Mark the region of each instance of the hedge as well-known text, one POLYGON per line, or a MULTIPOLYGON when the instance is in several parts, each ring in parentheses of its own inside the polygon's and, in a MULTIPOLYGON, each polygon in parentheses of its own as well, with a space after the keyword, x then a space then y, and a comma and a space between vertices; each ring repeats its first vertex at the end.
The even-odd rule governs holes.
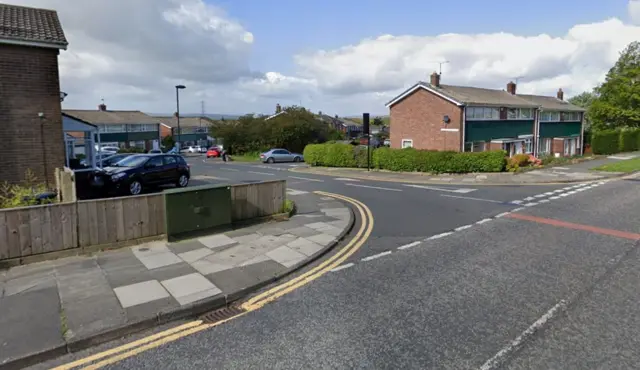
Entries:
POLYGON ((620 132, 615 130, 603 130, 605 131, 594 132, 592 138, 591 143, 591 147, 594 154, 612 154, 620 152, 620 132))
POLYGON ((621 152, 626 152, 635 151, 640 149, 639 145, 640 143, 640 129, 629 129, 620 131, 620 137, 619 148, 621 152))
MULTIPOLYGON (((504 171, 506 163, 506 153, 502 151, 497 151, 470 153, 463 153, 448 151, 437 151, 417 150, 412 148, 402 149, 381 148, 377 149, 371 149, 372 153, 371 163, 373 168, 394 171, 441 173, 500 172, 504 171)), ((313 166, 338 167, 366 167, 366 147, 360 147, 347 144, 313 144, 306 147, 304 151, 305 162, 313 166)))

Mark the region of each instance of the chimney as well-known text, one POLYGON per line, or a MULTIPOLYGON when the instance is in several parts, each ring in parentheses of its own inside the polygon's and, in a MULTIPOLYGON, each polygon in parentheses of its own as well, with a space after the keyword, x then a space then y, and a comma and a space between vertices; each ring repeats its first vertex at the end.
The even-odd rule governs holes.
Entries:
POLYGON ((437 72, 433 72, 430 77, 430 84, 435 87, 440 87, 440 77, 441 77, 437 72))
POLYGON ((276 104, 276 109, 275 113, 280 113, 282 110, 281 106, 279 105, 281 104, 276 104))
POLYGON ((563 100, 564 96, 564 92, 563 92, 562 88, 560 88, 557 93, 557 97, 559 100, 563 100))
POLYGON ((510 81, 507 85, 507 92, 508 92, 513 95, 516 95, 516 84, 512 81, 510 81))
POLYGON ((99 111, 105 111, 107 110, 107 106, 103 103, 101 103, 98 107, 99 111))

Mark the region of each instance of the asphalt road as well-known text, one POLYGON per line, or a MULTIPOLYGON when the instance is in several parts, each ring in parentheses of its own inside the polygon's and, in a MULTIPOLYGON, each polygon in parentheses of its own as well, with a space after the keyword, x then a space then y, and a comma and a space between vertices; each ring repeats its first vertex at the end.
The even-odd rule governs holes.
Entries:
MULTIPOLYGON (((580 369, 584 368, 621 369, 636 368, 640 360, 640 311, 637 304, 640 282, 640 257, 637 250, 640 238, 640 182, 622 180, 586 186, 477 187, 468 193, 454 193, 450 191, 474 187, 439 186, 449 191, 413 188, 399 184, 341 180, 318 176, 302 176, 278 169, 241 164, 201 164, 193 164, 193 176, 214 176, 204 181, 232 182, 287 178, 289 188, 298 191, 320 190, 347 195, 363 202, 372 209, 376 225, 370 239, 343 269, 328 274, 247 315, 147 351, 106 367, 116 369, 244 369, 253 368, 286 369, 398 368, 409 369, 580 369), (520 205, 508 203, 531 197, 520 205), (413 241, 415 247, 397 249, 413 241)), ((94 349, 74 356, 92 354, 94 349)))

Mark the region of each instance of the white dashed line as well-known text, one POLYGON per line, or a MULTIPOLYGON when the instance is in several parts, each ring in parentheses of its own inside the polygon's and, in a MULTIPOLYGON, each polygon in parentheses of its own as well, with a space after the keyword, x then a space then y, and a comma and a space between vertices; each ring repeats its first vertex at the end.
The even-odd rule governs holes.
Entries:
POLYGON ((335 178, 336 181, 344 181, 353 182, 357 182, 361 181, 359 179, 343 178, 335 178))
POLYGON ((275 176, 275 174, 271 173, 260 172, 254 171, 247 171, 247 173, 258 174, 260 175, 275 176))
POLYGON ((548 198, 551 200, 556 200, 561 198, 559 196, 556 196, 548 198))
POLYGON ((536 198, 546 197, 545 196, 547 195, 543 194, 539 194, 534 196, 536 198))
POLYGON ((544 195, 549 196, 554 194, 554 192, 546 192, 548 193, 544 193, 544 195))
POLYGON ((567 193, 568 195, 572 195, 577 193, 577 191, 571 191, 567 193))
POLYGON ((566 193, 562 193, 564 194, 560 194, 560 197, 566 197, 570 194, 566 193))
POLYGON ((365 188, 389 191, 401 192, 404 190, 399 189, 389 188, 372 186, 355 184, 345 184, 348 186, 358 187, 365 188))
POLYGON ((510 203, 517 205, 521 204, 524 202, 520 200, 515 200, 517 201, 511 201, 510 203))
POLYGON ((226 171, 237 172, 241 171, 240 170, 231 168, 226 168, 220 167, 219 169, 226 171))
POLYGON ((543 203, 547 203, 551 201, 547 199, 543 199, 538 202, 542 204, 543 203))
POLYGON ((343 265, 342 265, 331 270, 331 272, 335 272, 349 268, 355 265, 353 264, 355 263, 348 263, 343 265))
POLYGON ((492 219, 488 218, 486 219, 484 219, 476 222, 476 224, 482 224, 492 221, 492 219))
POLYGON ((307 191, 303 191, 299 190, 291 189, 288 188, 286 191, 288 195, 293 195, 291 196, 305 194, 309 193, 307 191))
POLYGON ((528 203, 523 206, 527 207, 531 207, 539 204, 535 202, 531 202, 533 203, 528 203))
POLYGON ((494 203, 498 203, 502 204, 505 202, 487 199, 478 198, 461 196, 457 196, 451 195, 441 194, 442 197, 454 198, 459 199, 473 200, 487 202, 494 203))
POLYGON ((304 177, 288 176, 288 177, 300 180, 310 181, 315 182, 324 182, 324 180, 309 178, 304 177))
POLYGON ((403 250, 411 248, 421 244, 421 242, 419 241, 415 241, 417 242, 414 242, 401 246, 397 248, 399 250, 403 250))
POLYGON ((472 227, 474 225, 463 225, 465 226, 461 226, 454 229, 454 231, 460 231, 468 229, 472 227))
POLYGON ((517 209, 512 210, 512 212, 517 212, 521 211, 525 209, 525 207, 521 207, 519 208, 515 208, 517 209))
POLYGON ((533 197, 528 197, 523 199, 525 200, 523 201, 530 201, 536 199, 533 197))
POLYGON ((512 212, 505 212, 501 213, 495 216, 495 218, 501 218, 506 216, 510 214, 512 212))
POLYGON ((390 251, 386 251, 378 254, 363 258, 360 260, 364 262, 373 260, 390 254, 393 253, 390 251))
POLYGON ((442 238, 453 234, 453 232, 445 232, 440 234, 434 235, 425 239, 426 240, 434 240, 442 238))
POLYGON ((483 364, 480 368, 480 370, 491 370, 499 368, 508 356, 520 348, 524 343, 528 339, 532 336, 546 324, 550 320, 566 307, 567 303, 563 300, 561 300, 537 320, 516 338, 505 346, 497 353, 483 364))

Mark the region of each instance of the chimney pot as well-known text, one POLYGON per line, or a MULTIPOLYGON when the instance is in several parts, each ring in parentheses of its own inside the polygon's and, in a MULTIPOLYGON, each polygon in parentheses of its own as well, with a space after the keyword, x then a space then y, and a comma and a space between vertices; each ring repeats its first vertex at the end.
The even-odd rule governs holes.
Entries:
POLYGON ((557 97, 559 100, 563 100, 564 96, 564 92, 563 92, 562 88, 560 88, 557 93, 557 97))
POLYGON ((105 111, 107 110, 107 106, 103 103, 99 105, 98 108, 101 111, 105 111))
POLYGON ((278 104, 276 106, 276 113, 280 113, 282 110, 281 106, 282 105, 278 104))
POLYGON ((513 95, 516 95, 516 84, 512 81, 510 81, 507 85, 507 92, 508 92, 513 95))
POLYGON ((431 85, 436 87, 440 87, 440 77, 441 77, 437 72, 433 72, 430 77, 430 83, 431 85))

